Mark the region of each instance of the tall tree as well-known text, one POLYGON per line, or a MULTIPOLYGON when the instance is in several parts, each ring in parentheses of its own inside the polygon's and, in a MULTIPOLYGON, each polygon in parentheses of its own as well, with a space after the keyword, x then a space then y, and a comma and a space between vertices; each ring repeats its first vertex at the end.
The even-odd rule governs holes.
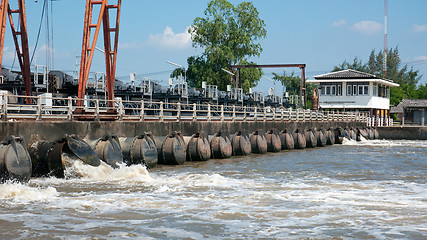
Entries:
MULTIPOLYGON (((230 84, 230 75, 220 69, 233 65, 247 63, 249 57, 259 56, 262 51, 261 45, 258 41, 266 37, 265 22, 259 17, 259 13, 252 3, 247 2, 243 2, 235 6, 226 0, 211 0, 208 4, 207 8, 204 12, 205 17, 199 17, 195 18, 193 24, 189 29, 189 33, 191 34, 193 47, 200 47, 205 49, 201 56, 193 56, 188 58, 187 61, 189 67, 187 77, 188 81, 191 86, 200 87, 202 81, 207 81, 208 84, 213 84, 218 85, 219 89, 225 90, 226 85, 230 84)), ((242 85, 246 90, 251 86, 255 86, 261 75, 260 70, 256 71, 252 70, 246 70, 240 73, 245 79, 242 78, 242 85)))

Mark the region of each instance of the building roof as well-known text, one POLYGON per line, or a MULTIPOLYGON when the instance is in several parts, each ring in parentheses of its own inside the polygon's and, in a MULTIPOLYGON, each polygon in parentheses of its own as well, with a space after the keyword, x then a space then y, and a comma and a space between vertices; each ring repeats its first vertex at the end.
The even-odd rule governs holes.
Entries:
POLYGON ((401 103, 398 105, 402 105, 403 108, 427 108, 427 99, 403 99, 401 103))
POLYGON ((346 70, 338 71, 320 75, 314 76, 315 79, 382 79, 372 74, 361 72, 355 70, 349 69, 348 69, 346 70))
POLYGON ((390 113, 403 113, 403 109, 402 102, 401 102, 396 106, 391 106, 390 109, 390 113))
POLYGON ((339 71, 315 76, 313 77, 317 80, 308 80, 307 82, 311 83, 332 82, 375 82, 383 84, 387 86, 393 87, 397 87, 401 85, 395 83, 391 80, 378 77, 375 75, 354 70, 350 69, 339 71))

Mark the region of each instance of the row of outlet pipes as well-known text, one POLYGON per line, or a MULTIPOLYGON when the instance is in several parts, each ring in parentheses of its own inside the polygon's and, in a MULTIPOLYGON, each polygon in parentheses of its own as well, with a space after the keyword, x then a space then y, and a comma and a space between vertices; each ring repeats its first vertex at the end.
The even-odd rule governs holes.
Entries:
POLYGON ((321 129, 297 130, 289 133, 286 129, 280 131, 273 129, 269 131, 257 130, 250 134, 246 130, 239 131, 231 135, 225 130, 219 131, 212 135, 206 135, 202 130, 190 136, 185 136, 180 132, 173 132, 166 136, 154 136, 150 133, 144 133, 138 136, 124 137, 108 134, 96 139, 82 139, 74 135, 66 135, 60 139, 53 141, 35 141, 28 145, 23 137, 11 136, 0 143, 0 183, 12 179, 26 182, 32 177, 41 177, 52 176, 64 179, 67 168, 71 167, 75 161, 79 161, 90 166, 99 167, 104 162, 114 168, 118 168, 124 164, 129 165, 142 164, 149 168, 154 168, 158 164, 181 165, 188 161, 206 161, 210 159, 224 159, 233 156, 243 156, 251 154, 264 154, 268 152, 279 152, 283 150, 288 150, 321 147, 328 145, 341 144, 345 138, 356 140, 378 138, 378 132, 376 128, 336 128, 327 130, 321 129))

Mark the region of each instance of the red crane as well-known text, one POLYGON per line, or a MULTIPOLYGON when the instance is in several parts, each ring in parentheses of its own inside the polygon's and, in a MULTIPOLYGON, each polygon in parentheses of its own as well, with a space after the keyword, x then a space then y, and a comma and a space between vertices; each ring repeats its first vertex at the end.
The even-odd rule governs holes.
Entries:
MULTIPOLYGON (((26 18, 25 7, 25 0, 18 0, 18 9, 11 9, 9 4, 9 0, 1 0, 0 11, 0 71, 1 69, 4 46, 5 31, 7 19, 8 15, 16 50, 25 86, 25 93, 27 97, 32 95, 30 64, 28 41, 26 18), (19 14, 19 30, 17 30, 13 21, 12 14, 19 14)), ((29 104, 33 101, 28 97, 26 99, 26 103, 29 104)))
MULTIPOLYGON (((78 93, 78 97, 77 106, 83 106, 83 100, 85 96, 86 86, 92 61, 96 46, 97 39, 101 28, 101 22, 103 26, 104 44, 104 48, 106 68, 107 92, 109 100, 114 100, 114 88, 116 65, 118 42, 121 4, 121 0, 117 0, 117 4, 108 4, 108 0, 87 0, 86 5, 84 25, 83 39, 81 60, 78 93), (115 11, 115 26, 111 27, 110 24, 110 10, 115 11), (95 4, 96 5, 100 6, 100 13, 93 19, 93 13, 95 4), (93 31, 93 37, 91 42, 91 34, 93 31), (114 36, 114 40, 112 42, 112 35, 114 36)), ((109 107, 114 107, 114 101, 109 101, 109 107)))

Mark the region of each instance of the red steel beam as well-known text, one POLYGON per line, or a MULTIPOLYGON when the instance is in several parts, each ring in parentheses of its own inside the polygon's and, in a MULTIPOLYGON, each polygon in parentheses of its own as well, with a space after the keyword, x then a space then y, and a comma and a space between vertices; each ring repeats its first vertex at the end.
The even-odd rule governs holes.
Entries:
POLYGON ((13 37, 18 58, 18 61, 20 65, 25 87, 25 92, 27 97, 25 102, 28 104, 32 103, 32 99, 27 96, 32 96, 32 93, 30 63, 28 42, 27 25, 26 21, 25 2, 24 0, 18 0, 18 9, 14 10, 10 9, 9 0, 1 0, 0 13, 0 69, 1 69, 4 46, 4 41, 6 22, 6 16, 8 15, 13 37), (20 31, 17 31, 12 17, 12 13, 18 13, 19 15, 20 31))
MULTIPOLYGON (((78 94, 78 106, 83 106, 83 102, 82 100, 85 96, 86 86, 92 62, 97 40, 102 23, 103 27, 104 41, 104 48, 106 68, 107 88, 108 100, 115 100, 114 99, 114 88, 116 65, 118 42, 119 28, 120 18, 121 0, 118 0, 118 3, 114 5, 108 5, 108 0, 97 1, 91 0, 87 0, 86 5, 82 49, 78 94), (97 20, 96 24, 92 24, 93 10, 94 5, 101 5, 100 11, 97 20), (113 28, 110 27, 110 9, 116 9, 116 26, 113 28), (114 33, 114 43, 112 48, 111 33, 114 33), (95 30, 93 38, 91 43, 91 32, 94 28, 95 30)), ((114 101, 109 101, 109 106, 114 107, 114 101)))

